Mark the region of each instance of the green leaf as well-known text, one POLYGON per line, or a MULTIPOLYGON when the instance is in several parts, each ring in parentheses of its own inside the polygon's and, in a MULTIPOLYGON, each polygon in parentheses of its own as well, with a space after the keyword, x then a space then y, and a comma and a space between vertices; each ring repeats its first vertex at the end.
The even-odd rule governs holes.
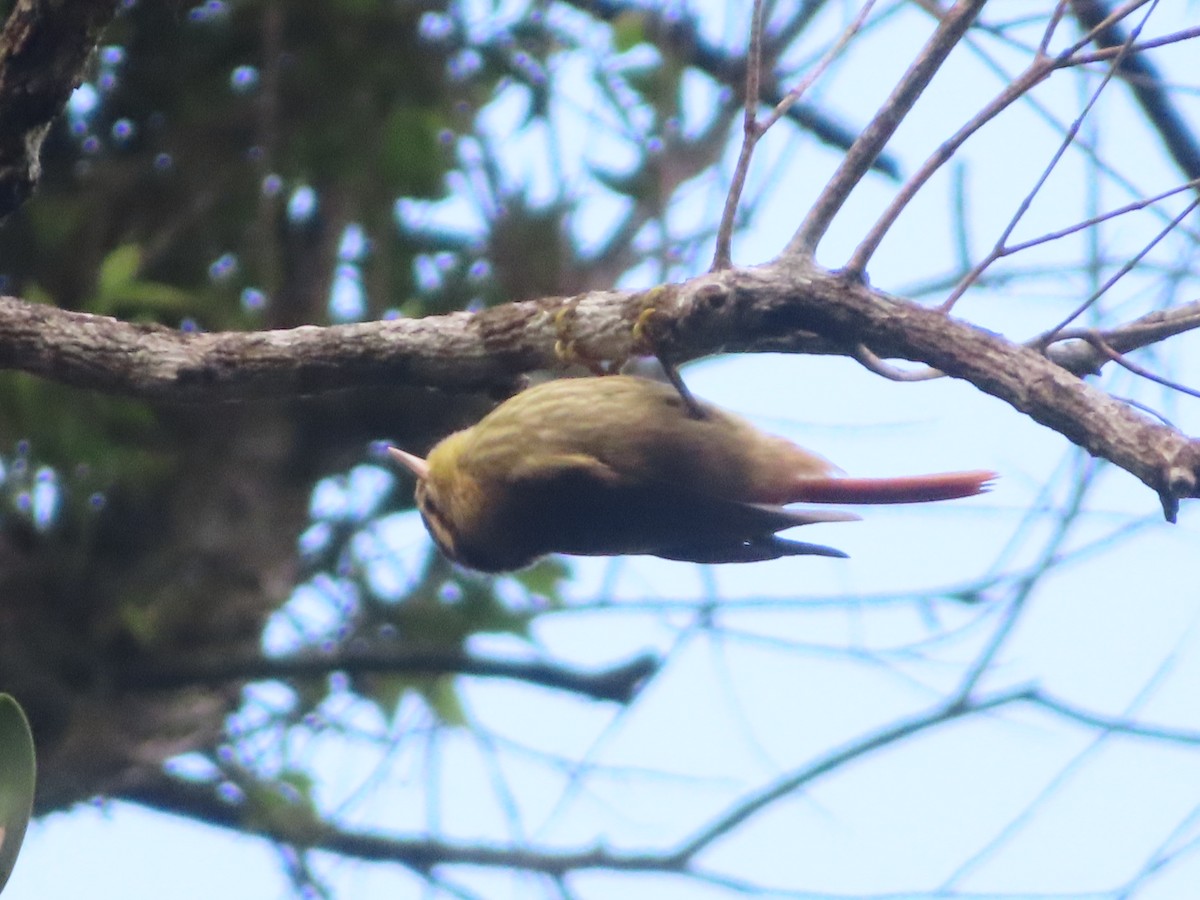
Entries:
POLYGON ((628 10, 619 14, 612 23, 612 39, 615 51, 619 53, 625 52, 646 41, 645 14, 639 11, 628 10))
POLYGON ((427 681, 420 689, 431 710, 444 725, 451 727, 464 727, 467 723, 467 716, 452 677, 439 677, 427 681))
POLYGON ((141 265, 142 255, 141 248, 135 244, 126 244, 113 249, 100 264, 97 277, 97 294, 99 298, 112 298, 122 293, 128 284, 134 281, 141 265))
POLYGON ((36 770, 34 746, 28 722, 21 708, 11 695, 0 693, 0 892, 4 888, 13 870, 32 811, 36 778, 36 770))
POLYGON ((435 197, 443 192, 443 155, 438 135, 445 123, 434 110, 414 105, 397 105, 389 114, 383 128, 383 151, 378 168, 378 175, 392 193, 402 193, 425 197, 435 197))
POLYGON ((569 580, 572 573, 568 564, 558 557, 546 557, 532 566, 511 575, 530 595, 544 598, 556 607, 561 605, 561 587, 569 580))
POLYGON ((141 247, 135 244, 124 244, 113 249, 101 263, 98 272, 95 292, 89 303, 89 311, 99 314, 126 318, 155 317, 168 319, 180 317, 193 303, 194 299, 190 293, 170 285, 138 278, 144 256, 141 247))
POLYGON ((321 819, 312 796, 313 782, 310 774, 295 770, 285 770, 276 781, 247 781, 239 784, 245 795, 244 823, 250 828, 264 831, 283 841, 305 847, 314 845, 327 830, 327 826, 321 819))

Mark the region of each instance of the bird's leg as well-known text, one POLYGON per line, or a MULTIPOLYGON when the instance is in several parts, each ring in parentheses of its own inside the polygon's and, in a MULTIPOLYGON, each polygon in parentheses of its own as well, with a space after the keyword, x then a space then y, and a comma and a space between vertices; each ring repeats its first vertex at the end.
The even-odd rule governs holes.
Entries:
POLYGON ((689 414, 693 419, 702 420, 706 418, 706 412, 684 382, 677 368, 661 353, 656 353, 656 356, 663 368, 667 378, 679 394, 688 410, 689 414))
POLYGON ((647 349, 659 362, 667 379, 679 394, 685 405, 691 418, 701 420, 707 418, 705 410, 686 385, 676 367, 668 358, 665 350, 653 335, 651 323, 658 311, 653 303, 659 289, 652 289, 646 293, 644 300, 645 305, 633 326, 634 346, 647 349))

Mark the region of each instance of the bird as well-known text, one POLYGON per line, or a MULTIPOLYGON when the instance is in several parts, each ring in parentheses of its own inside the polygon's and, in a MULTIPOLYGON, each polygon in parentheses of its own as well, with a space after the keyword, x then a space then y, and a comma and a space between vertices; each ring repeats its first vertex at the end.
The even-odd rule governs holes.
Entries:
POLYGON ((425 459, 396 447, 388 447, 389 456, 416 477, 415 501, 426 528, 443 554, 460 565, 486 573, 515 572, 552 553, 587 556, 645 555, 698 563, 746 563, 796 555, 847 556, 835 548, 782 538, 776 532, 802 525, 857 520, 860 516, 839 510, 788 508, 793 503, 893 504, 948 500, 987 492, 996 474, 983 470, 882 478, 849 478, 827 460, 782 437, 763 432, 744 418, 654 380, 626 374, 549 380, 512 396, 476 423, 439 441, 425 459))

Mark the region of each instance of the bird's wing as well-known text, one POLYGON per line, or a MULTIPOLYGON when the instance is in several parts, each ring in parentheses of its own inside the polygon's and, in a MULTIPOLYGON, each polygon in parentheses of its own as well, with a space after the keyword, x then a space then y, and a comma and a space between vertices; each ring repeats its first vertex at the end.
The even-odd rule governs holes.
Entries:
POLYGON ((511 496, 520 498, 524 506, 518 513, 528 528, 540 530, 544 551, 584 555, 652 554, 665 558, 701 562, 751 561, 805 553, 833 556, 844 555, 834 549, 776 538, 775 531, 808 524, 858 520, 858 515, 835 510, 795 509, 716 497, 677 485, 633 479, 587 454, 537 455, 536 460, 514 467, 510 474, 511 496))
POLYGON ((700 544, 688 544, 676 547, 659 548, 654 555, 671 560, 711 564, 752 562, 768 560, 795 555, 813 555, 837 558, 847 558, 848 554, 828 546, 785 539, 773 534, 763 538, 739 542, 708 545, 700 544))

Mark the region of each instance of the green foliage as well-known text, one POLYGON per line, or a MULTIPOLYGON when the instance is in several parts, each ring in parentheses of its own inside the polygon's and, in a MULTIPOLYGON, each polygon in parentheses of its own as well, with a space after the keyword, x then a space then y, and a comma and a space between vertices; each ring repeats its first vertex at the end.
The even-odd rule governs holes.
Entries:
POLYGON ((396 195, 435 196, 440 192, 444 171, 438 137, 446 127, 445 121, 433 110, 416 106, 397 105, 390 113, 382 126, 380 164, 378 168, 380 179, 379 187, 396 195))
POLYGON ((555 557, 546 557, 531 566, 510 576, 515 580, 532 596, 544 600, 552 607, 560 607, 562 603, 561 592, 570 579, 571 571, 569 567, 562 559, 555 557))
MULTIPOLYGON (((448 2, 409 4, 367 0, 242 0, 230 4, 123 4, 72 107, 46 138, 41 184, 34 198, 0 227, 3 291, 67 309, 182 328, 259 329, 328 322, 333 276, 351 266, 366 295, 366 319, 400 308, 412 316, 562 292, 578 277, 579 254, 568 225, 577 203, 573 185, 547 197, 541 175, 528 185, 508 181, 508 144, 474 128, 481 108, 522 102, 514 128, 524 137, 539 131, 525 126, 548 115, 560 57, 594 51, 537 9, 478 28, 448 2), (338 249, 350 225, 363 233, 363 249, 350 261, 338 249), (304 188, 316 201, 310 216, 292 215, 288 203, 304 188), (445 206, 457 214, 471 204, 465 223, 443 224, 445 206), (440 204, 451 184, 469 184, 451 204, 440 204)), ((361 458, 366 442, 415 429, 408 410, 350 423, 355 435, 347 438, 309 407, 265 404, 261 431, 256 415, 132 401, 5 372, 0 375, 0 460, 9 464, 0 528, 12 528, 57 580, 52 588, 88 606, 79 623, 78 658, 105 660, 108 653, 223 650, 226 630, 248 644, 275 602, 287 559, 261 562, 302 527, 303 495, 315 479, 361 458), (61 521, 42 527, 20 504, 48 469, 56 473, 61 521), (264 609, 237 607, 246 596, 264 609)), ((482 632, 529 638, 532 619, 561 603, 568 567, 552 559, 511 577, 493 581, 455 570, 433 552, 404 596, 376 597, 365 562, 350 544, 380 516, 411 506, 406 489, 358 520, 321 521, 336 535, 298 580, 324 578, 347 590, 333 604, 330 630, 300 648, 409 647, 454 659, 482 632)), ((391 717, 405 696, 419 696, 443 726, 465 724, 454 676, 354 675, 351 687, 391 717)), ((252 819, 276 832, 300 809, 300 823, 315 822, 308 785, 293 780, 282 792, 247 787, 252 819)), ((330 678, 297 679, 291 684, 300 718, 329 698, 330 678)), ((640 202, 657 182, 637 158, 646 143, 631 125, 635 162, 624 196, 640 202)), ((615 42, 624 49, 645 41, 640 16, 622 17, 615 42)), ((596 121, 623 115, 628 89, 596 121)), ((668 62, 648 72, 672 89, 668 62)))
POLYGON ((161 434, 155 414, 144 403, 78 390, 18 373, 5 373, 0 378, 0 448, 11 447, 19 441, 25 441, 38 462, 58 467, 67 472, 87 472, 86 487, 90 490, 99 490, 116 481, 129 481, 149 487, 172 469, 166 436, 161 434))
POLYGON ((354 678, 354 685, 357 692, 375 705, 386 719, 392 719, 400 710, 401 701, 410 694, 418 696, 440 725, 452 728, 466 726, 467 718, 458 693, 454 676, 419 676, 374 674, 354 678))
POLYGON ((274 781, 261 781, 248 778, 239 780, 239 786, 245 795, 244 820, 247 828, 264 831, 286 842, 299 846, 310 846, 326 831, 313 799, 313 779, 307 772, 287 769, 274 781))
MULTIPOLYGON (((338 228, 351 220, 370 225, 372 233, 372 262, 397 282, 370 301, 377 311, 414 292, 412 272, 416 249, 400 238, 391 222, 392 205, 401 197, 438 197, 452 159, 439 139, 458 119, 455 90, 444 77, 446 47, 420 37, 417 22, 429 8, 374 2, 295 2, 278 20, 278 58, 263 45, 268 4, 250 1, 229 5, 223 16, 183 15, 171 4, 136 4, 110 27, 95 75, 85 86, 97 99, 93 109, 73 114, 54 128, 44 150, 45 175, 37 196, 0 234, 10 291, 23 294, 32 288, 58 306, 175 324, 189 317, 213 329, 248 324, 238 303, 242 288, 255 287, 273 300, 267 316, 295 322, 291 291, 311 291, 311 284, 292 283, 292 275, 311 263, 312 244, 286 218, 286 199, 299 186, 315 187, 322 213, 338 211, 320 226, 338 228), (272 91, 270 116, 263 117, 266 90, 272 91), (226 256, 231 266, 214 271, 214 261, 226 256)), ((306 306, 300 321, 323 321, 322 310, 306 306)), ((320 261, 328 278, 333 259, 320 261)))
POLYGON ((645 14, 635 10, 626 10, 619 14, 612 23, 612 39, 614 50, 619 53, 625 52, 646 41, 645 14))
POLYGON ((21 708, 12 696, 0 692, 0 892, 4 888, 13 870, 31 814, 36 782, 36 768, 34 747, 29 725, 21 708))
POLYGON ((88 305, 88 312, 135 320, 152 318, 159 321, 179 321, 193 305, 192 293, 167 284, 144 279, 140 277, 143 254, 140 247, 130 244, 117 246, 101 263, 98 272, 95 291, 88 305))

